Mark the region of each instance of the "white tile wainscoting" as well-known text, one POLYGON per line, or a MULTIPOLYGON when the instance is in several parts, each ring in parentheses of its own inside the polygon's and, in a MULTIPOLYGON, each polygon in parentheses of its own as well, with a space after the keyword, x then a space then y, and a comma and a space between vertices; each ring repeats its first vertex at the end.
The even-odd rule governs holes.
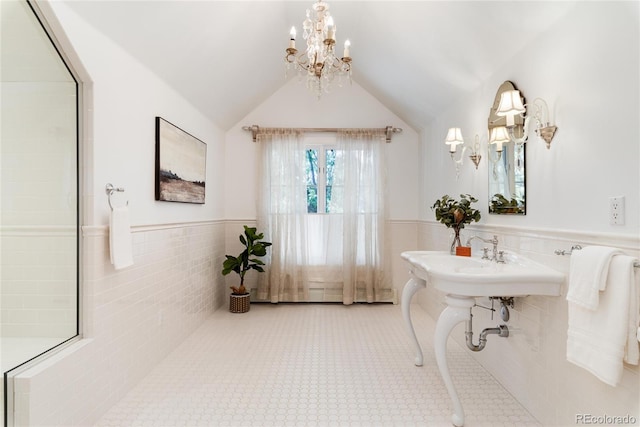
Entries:
POLYGON ((84 308, 82 313, 83 339, 17 376, 15 382, 15 425, 28 426, 54 425, 59 426, 92 425, 103 413, 117 402, 202 323, 216 308, 223 304, 224 288, 220 268, 224 254, 225 221, 202 222, 138 227, 132 227, 134 246, 134 266, 118 271, 114 270, 109 261, 108 228, 104 226, 83 227, 82 299, 84 308))
MULTIPOLYGON (((0 226, 0 246, 2 250, 2 283, 0 295, 2 317, 0 321, 0 335, 4 338, 46 338, 58 338, 59 342, 76 334, 76 280, 76 229, 72 226, 37 226, 0 226), (36 265, 32 262, 33 258, 38 260, 36 265)), ((3 360, 3 372, 12 365, 3 360)), ((2 346, 3 350, 12 346, 2 346)))
MULTIPOLYGON (((638 366, 625 365, 622 383, 615 387, 604 384, 594 376, 566 360, 566 345, 568 322, 566 294, 568 281, 562 286, 562 295, 557 297, 535 296, 516 298, 509 322, 510 337, 506 339, 489 337, 487 347, 481 352, 471 354, 485 368, 529 411, 544 425, 575 425, 577 416, 581 414, 619 416, 631 415, 639 421, 640 379, 638 366)), ((499 248, 515 251, 564 273, 568 279, 570 257, 554 255, 556 249, 570 249, 573 244, 615 246, 633 256, 640 256, 640 237, 634 236, 555 230, 546 230, 499 226, 474 226, 463 229, 465 240, 475 233, 488 238, 495 234, 499 237, 499 248)), ((423 250, 449 250, 449 230, 436 221, 424 221, 419 224, 418 249, 423 250)), ((443 293, 428 286, 416 295, 417 302, 436 320, 444 306, 443 293)), ((474 308, 474 332, 503 323, 496 313, 491 321, 491 312, 480 308, 474 308)), ((465 346, 464 327, 461 323, 451 335, 461 346, 465 346)), ((475 240, 472 246, 478 252, 483 244, 475 240)), ((490 306, 491 302, 486 300, 483 305, 490 306)))
MULTIPOLYGON (((209 328, 225 328, 225 322, 208 321, 215 310, 226 312, 227 286, 219 268, 226 252, 231 252, 243 224, 251 221, 217 221, 153 226, 133 227, 135 266, 116 272, 109 263, 107 227, 86 227, 83 231, 83 329, 84 339, 20 375, 16 383, 16 419, 22 425, 84 426, 93 424, 128 393, 190 335, 206 322, 209 328)), ((566 286, 561 297, 530 297, 517 299, 508 324, 513 335, 507 339, 490 338, 486 349, 479 353, 463 352, 474 358, 522 404, 543 425, 574 425, 576 413, 638 416, 638 367, 626 366, 623 383, 615 388, 605 385, 585 371, 568 363, 565 358, 567 319, 566 286)), ((606 244, 620 247, 632 255, 640 254, 638 238, 491 226, 467 228, 465 233, 499 234, 501 246, 546 263, 564 273, 568 272, 569 258, 553 255, 554 249, 569 249, 572 244, 606 244)), ((448 249, 448 230, 439 223, 424 221, 390 221, 394 287, 400 292, 408 277, 408 269, 399 255, 403 250, 448 249)), ((442 295, 428 287, 416 296, 417 301, 435 320, 442 308, 442 295)), ((485 310, 475 309, 474 328, 496 326, 485 310)), ((462 328, 451 334, 461 344, 464 338, 462 328)))

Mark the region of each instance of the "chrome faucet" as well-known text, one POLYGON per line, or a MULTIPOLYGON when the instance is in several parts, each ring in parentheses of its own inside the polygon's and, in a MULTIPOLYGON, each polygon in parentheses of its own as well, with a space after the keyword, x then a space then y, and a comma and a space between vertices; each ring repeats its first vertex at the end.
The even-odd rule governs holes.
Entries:
MULTIPOLYGON (((477 235, 474 235, 469 238, 466 243, 466 246, 470 246, 471 241, 474 239, 478 239, 486 243, 492 244, 492 256, 490 259, 492 261, 501 262, 505 262, 499 258, 498 253, 498 236, 494 235, 492 239, 486 239, 481 237, 477 235)), ((489 259, 487 252, 488 252, 488 248, 484 248, 483 256, 482 259, 489 259)))

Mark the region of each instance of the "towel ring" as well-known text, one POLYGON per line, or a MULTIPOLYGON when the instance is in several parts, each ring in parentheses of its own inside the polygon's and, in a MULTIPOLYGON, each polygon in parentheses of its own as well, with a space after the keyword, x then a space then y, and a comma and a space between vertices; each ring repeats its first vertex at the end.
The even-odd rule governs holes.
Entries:
MULTIPOLYGON (((108 203, 112 211, 114 209, 113 205, 111 201, 111 196, 112 196, 114 192, 124 192, 125 190, 124 188, 120 187, 114 187, 111 183, 107 183, 109 184, 106 184, 105 191, 108 197, 108 203)), ((126 205, 127 207, 129 203, 127 199, 126 205)))

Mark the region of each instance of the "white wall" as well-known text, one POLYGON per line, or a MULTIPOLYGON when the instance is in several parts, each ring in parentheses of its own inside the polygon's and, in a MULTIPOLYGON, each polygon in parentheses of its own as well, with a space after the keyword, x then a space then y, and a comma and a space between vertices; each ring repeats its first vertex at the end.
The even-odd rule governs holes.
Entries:
POLYGON ((93 187, 85 190, 93 197, 94 216, 88 220, 88 224, 107 224, 109 208, 104 188, 108 182, 126 189, 124 194, 115 196, 120 203, 128 199, 132 224, 137 225, 220 219, 224 214, 222 186, 224 179, 222 163, 224 159, 224 133, 208 118, 201 113, 151 71, 147 69, 115 43, 86 23, 62 2, 51 2, 74 46, 94 82, 93 91, 94 105, 93 112, 93 164, 89 165, 93 175, 93 187), (154 201, 155 147, 155 116, 160 116, 194 136, 207 144, 207 185, 204 205, 197 205, 154 201))
MULTIPOLYGON (((640 85, 638 59, 638 4, 633 2, 579 2, 571 12, 507 63, 475 93, 464 99, 438 117, 424 134, 422 143, 426 148, 424 168, 427 181, 439 185, 425 185, 424 204, 431 204, 443 194, 471 193, 479 197, 483 215, 482 223, 622 234, 640 235, 640 154, 639 99, 640 85), (477 171, 467 159, 458 182, 443 141, 448 127, 461 127, 466 140, 471 142, 476 132, 484 137, 482 147, 486 147, 487 117, 498 87, 505 80, 512 80, 530 102, 540 96, 548 102, 558 130, 549 151, 532 130, 526 149, 527 216, 500 216, 487 214, 487 165, 486 152, 477 171), (626 224, 622 227, 609 225, 609 197, 620 195, 626 196, 626 224)), ((428 209, 422 213, 421 219, 433 219, 433 213, 428 209)))
MULTIPOLYGON (((483 219, 467 233, 497 234, 502 248, 518 251, 568 274, 569 258, 553 255, 554 249, 569 249, 572 244, 617 246, 634 256, 640 256, 640 184, 638 163, 640 156, 639 4, 630 2, 579 2, 567 16, 531 43, 474 93, 438 117, 421 136, 423 154, 421 220, 419 244, 421 249, 448 249, 448 230, 434 221, 433 212, 427 207, 444 194, 471 193, 479 198, 483 219), (548 101, 558 129, 550 150, 532 132, 527 147, 527 216, 487 215, 488 190, 486 153, 478 170, 467 160, 458 182, 443 141, 448 127, 462 127, 466 139, 471 141, 475 133, 485 134, 487 117, 497 89, 504 80, 512 80, 529 101, 541 96, 548 101), (626 196, 626 225, 610 226, 608 218, 609 196, 626 196)), ((638 366, 626 365, 621 385, 614 388, 604 384, 586 371, 566 362, 567 303, 565 282, 561 296, 517 298, 509 325, 516 333, 507 339, 490 338, 486 350, 472 355, 490 372, 544 425, 575 425, 577 413, 638 416, 638 366)), ((436 318, 442 308, 443 295, 431 288, 418 297, 419 303, 436 318)), ((482 310, 474 310, 474 330, 499 324, 482 310)), ((453 331, 452 337, 464 346, 464 327, 453 331)))

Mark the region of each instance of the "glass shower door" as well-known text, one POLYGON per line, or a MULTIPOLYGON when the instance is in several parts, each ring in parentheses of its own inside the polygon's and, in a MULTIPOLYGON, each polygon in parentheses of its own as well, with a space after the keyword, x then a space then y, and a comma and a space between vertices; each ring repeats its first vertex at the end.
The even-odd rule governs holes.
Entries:
MULTIPOLYGON (((0 57, 1 93, 0 140, 0 362, 5 382, 11 377, 12 371, 46 351, 78 335, 79 331, 78 306, 78 84, 29 3, 24 0, 0 1, 1 11, 0 57)), ((6 425, 11 416, 5 412, 3 416, 6 425)))

